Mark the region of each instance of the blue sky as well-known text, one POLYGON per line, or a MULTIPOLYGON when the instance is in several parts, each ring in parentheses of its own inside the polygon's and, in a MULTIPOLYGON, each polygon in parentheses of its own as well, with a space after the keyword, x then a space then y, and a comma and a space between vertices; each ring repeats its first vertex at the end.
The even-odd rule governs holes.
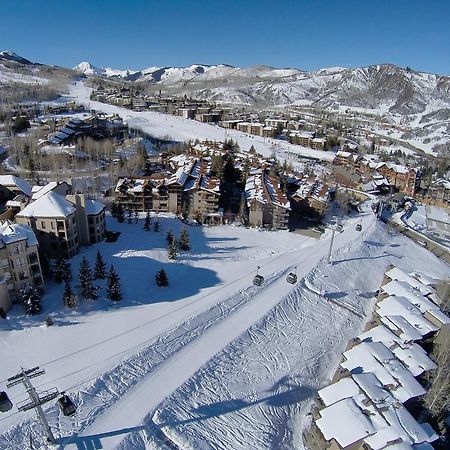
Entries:
POLYGON ((279 67, 294 67, 308 70, 333 66, 353 67, 387 62, 420 70, 450 75, 450 0, 309 0, 271 0, 183 0, 108 0, 54 0, 0 0, 0 49, 13 51, 33 61, 70 67, 87 60, 100 67, 140 69, 150 66, 186 66, 194 63, 215 64, 223 63, 239 66, 263 64, 279 67))

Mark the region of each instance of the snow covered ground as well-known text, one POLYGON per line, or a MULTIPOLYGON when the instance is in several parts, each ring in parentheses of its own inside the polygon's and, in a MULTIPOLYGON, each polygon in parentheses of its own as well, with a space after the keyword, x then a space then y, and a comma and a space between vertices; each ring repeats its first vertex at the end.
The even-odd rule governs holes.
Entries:
POLYGON ((427 205, 415 203, 408 212, 401 211, 393 215, 393 220, 406 226, 434 241, 450 249, 450 216, 447 209, 431 205, 427 205))
POLYGON ((148 111, 144 112, 136 112, 122 107, 89 100, 91 90, 80 81, 70 87, 70 98, 93 109, 107 113, 118 113, 130 127, 139 129, 157 138, 168 138, 182 142, 194 139, 223 141, 230 138, 237 142, 243 151, 248 151, 253 144, 257 151, 264 156, 275 154, 282 160, 286 159, 294 165, 298 156, 303 156, 315 158, 326 161, 332 161, 335 153, 315 150, 300 146, 291 144, 285 141, 270 139, 244 133, 234 130, 226 130, 218 126, 208 124, 189 119, 184 119, 178 116, 171 115, 148 111))
MULTIPOLYGON (((62 287, 51 283, 44 299, 44 313, 36 318, 25 317, 17 306, 7 321, 0 322, 0 335, 3 351, 0 380, 4 380, 23 367, 41 366, 47 373, 35 382, 40 390, 55 386, 68 392, 80 407, 73 419, 64 418, 52 404, 46 406, 52 428, 61 439, 60 448, 73 449, 113 448, 132 449, 175 448, 191 449, 302 448, 300 432, 305 423, 312 395, 327 382, 338 364, 339 354, 348 339, 360 331, 373 305, 372 293, 378 288, 387 264, 393 263, 406 270, 421 270, 434 277, 447 276, 449 268, 424 249, 402 236, 389 236, 370 212, 362 217, 363 233, 354 230, 355 219, 347 221, 344 232, 336 236, 333 266, 326 263, 330 232, 317 240, 286 232, 264 232, 232 226, 188 228, 193 246, 192 252, 183 254, 175 263, 167 260, 165 233, 170 227, 176 236, 184 225, 173 217, 161 217, 162 232, 142 231, 142 224, 120 224, 109 218, 109 228, 123 232, 118 241, 84 249, 71 262, 75 278, 81 256, 86 255, 92 264, 98 248, 109 263, 113 262, 122 279, 124 300, 116 306, 103 299, 82 304, 74 311, 64 311, 61 305, 62 287), (167 271, 171 285, 167 289, 156 288, 153 275, 162 267, 167 271), (266 280, 261 288, 250 284, 258 264, 266 280), (294 286, 286 283, 285 276, 296 265, 300 283, 294 286), (43 319, 50 312, 56 324, 49 328, 42 325, 43 319)), ((40 427, 31 413, 20 413, 15 409, 0 417, 0 449, 24 449, 32 436, 34 448, 45 448, 40 427)), ((14 403, 24 399, 23 388, 17 387, 8 390, 14 403)))

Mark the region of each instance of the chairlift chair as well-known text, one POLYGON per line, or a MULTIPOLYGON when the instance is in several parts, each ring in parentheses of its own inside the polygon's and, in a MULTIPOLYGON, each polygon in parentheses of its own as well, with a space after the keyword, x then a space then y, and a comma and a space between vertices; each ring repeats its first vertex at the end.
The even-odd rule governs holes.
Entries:
POLYGON ((5 412, 9 411, 12 407, 13 405, 6 392, 2 391, 0 393, 0 412, 5 412))
POLYGON ((297 281, 297 275, 295 273, 291 272, 287 275, 286 281, 291 284, 295 284, 297 281))
POLYGON ((253 280, 253 284, 257 286, 260 286, 264 281, 264 277, 258 273, 260 266, 258 266, 257 269, 257 273, 254 277, 253 280))
POLYGON ((69 416, 73 415, 76 411, 76 407, 72 400, 71 401, 70 397, 65 394, 63 394, 58 400, 58 405, 64 415, 65 416, 69 416))

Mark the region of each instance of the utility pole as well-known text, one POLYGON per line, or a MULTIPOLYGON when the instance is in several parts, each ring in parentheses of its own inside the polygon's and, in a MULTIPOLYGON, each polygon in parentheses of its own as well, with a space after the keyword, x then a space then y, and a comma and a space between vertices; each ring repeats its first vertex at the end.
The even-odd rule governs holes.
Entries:
POLYGON ((57 397, 59 394, 58 390, 54 388, 49 391, 45 391, 40 396, 29 379, 43 375, 46 372, 37 367, 27 370, 22 369, 20 373, 8 379, 7 387, 9 388, 22 383, 27 391, 30 401, 17 406, 20 412, 35 409, 38 419, 40 420, 43 427, 49 443, 53 445, 56 444, 56 440, 51 430, 44 412, 41 406, 57 397))

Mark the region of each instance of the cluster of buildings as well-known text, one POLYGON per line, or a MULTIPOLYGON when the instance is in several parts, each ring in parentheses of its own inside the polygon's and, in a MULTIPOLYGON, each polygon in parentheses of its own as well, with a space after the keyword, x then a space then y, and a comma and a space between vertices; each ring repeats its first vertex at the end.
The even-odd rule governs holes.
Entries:
POLYGON ((71 194, 71 187, 65 182, 51 182, 44 186, 32 186, 26 181, 14 175, 0 175, 0 202, 3 208, 0 218, 0 250, 3 274, 0 270, 0 277, 3 281, 1 291, 0 307, 6 312, 12 303, 17 300, 19 290, 27 284, 43 289, 43 281, 39 258, 38 250, 50 257, 55 258, 61 255, 69 258, 77 254, 81 245, 90 245, 104 240, 106 231, 105 212, 105 205, 97 200, 88 198, 83 194, 71 194))
POLYGON ((320 217, 325 214, 329 201, 329 186, 319 180, 292 176, 289 181, 289 189, 282 190, 278 180, 272 172, 273 161, 250 152, 245 154, 233 151, 234 170, 241 172, 242 182, 235 185, 233 190, 234 200, 239 206, 235 211, 224 211, 223 205, 230 203, 229 199, 222 199, 221 181, 217 174, 213 172, 212 164, 213 158, 228 159, 228 151, 212 143, 200 143, 191 147, 189 154, 173 156, 153 174, 143 177, 123 177, 119 179, 115 188, 115 201, 127 210, 179 213, 205 224, 216 224, 234 220, 239 213, 245 223, 251 226, 273 229, 288 229, 290 213, 320 217))
POLYGON ((184 215, 200 222, 209 224, 222 223, 223 211, 219 208, 220 186, 220 180, 211 174, 211 158, 180 155, 170 158, 169 164, 172 170, 167 172, 159 172, 147 177, 120 178, 115 189, 115 201, 127 210, 167 212, 184 215))
POLYGON ((290 204, 286 196, 281 190, 276 179, 270 175, 267 169, 263 168, 258 168, 250 171, 250 175, 247 177, 245 185, 245 199, 247 210, 247 217, 248 223, 252 226, 263 227, 267 227, 275 229, 287 229, 289 224, 290 204))
POLYGON ((386 272, 377 301, 373 318, 368 324, 365 332, 350 341, 339 368, 330 385, 320 390, 312 412, 313 424, 304 436, 310 450, 339 449, 364 450, 399 449, 433 450, 431 443, 439 437, 428 423, 419 423, 410 411, 414 405, 426 392, 423 375, 437 367, 421 345, 431 341, 439 341, 440 337, 450 332, 450 319, 440 311, 434 288, 436 281, 422 274, 414 273, 409 274, 391 265, 386 272))
POLYGON ((334 166, 334 172, 336 183, 343 186, 368 192, 382 193, 390 192, 392 188, 409 196, 413 196, 419 187, 421 174, 419 169, 389 162, 379 161, 378 157, 373 155, 362 155, 345 151, 338 151, 333 162, 334 166))
POLYGON ((241 108, 221 106, 202 101, 184 98, 166 97, 154 97, 141 93, 137 93, 126 87, 117 88, 101 86, 92 92, 91 99, 130 108, 136 111, 148 110, 177 115, 186 119, 191 119, 206 123, 215 123, 227 129, 235 129, 242 132, 268 138, 274 138, 279 134, 283 134, 293 143, 314 149, 321 150, 326 149, 326 138, 316 137, 317 132, 323 132, 323 127, 315 126, 313 131, 302 131, 308 126, 304 120, 277 118, 267 118, 262 122, 253 114, 241 108))
POLYGON ((124 131, 126 128, 121 117, 115 114, 108 115, 104 114, 93 114, 85 117, 76 117, 63 121, 56 132, 50 134, 48 138, 40 140, 39 145, 61 145, 75 142, 82 137, 91 137, 95 139, 102 139, 117 135, 124 131))

